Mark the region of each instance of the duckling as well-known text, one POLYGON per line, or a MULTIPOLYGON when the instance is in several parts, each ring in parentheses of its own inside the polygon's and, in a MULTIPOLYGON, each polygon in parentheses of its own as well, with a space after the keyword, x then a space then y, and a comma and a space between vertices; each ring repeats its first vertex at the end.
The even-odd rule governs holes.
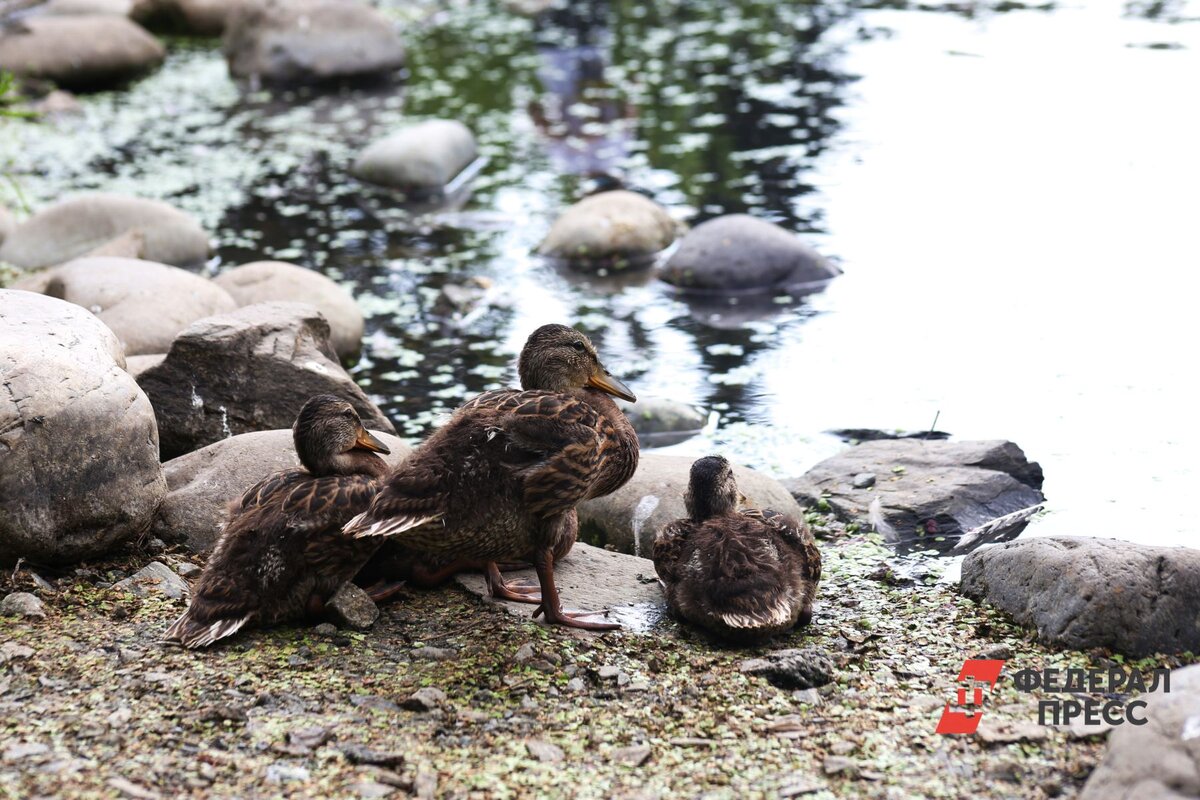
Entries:
POLYGON ((804 523, 772 510, 738 508, 740 496, 730 463, 721 456, 709 456, 693 462, 685 503, 689 517, 666 524, 657 534, 652 557, 669 606, 678 616, 726 638, 746 642, 760 640, 811 621, 813 602, 821 575, 821 557, 810 531, 804 523))
POLYGON ((333 395, 318 395, 305 402, 293 427, 294 443, 303 468, 279 472, 264 479, 231 504, 230 519, 197 584, 187 611, 165 632, 164 639, 192 648, 206 647, 252 623, 267 625, 319 612, 340 585, 351 578, 379 546, 379 541, 354 541, 341 536, 342 525, 367 508, 389 467, 378 454, 390 454, 389 448, 366 430, 352 405, 333 395))
POLYGON ((544 614, 548 623, 597 630, 616 629, 619 624, 583 619, 589 614, 564 612, 552 574, 556 556, 577 533, 576 505, 583 500, 609 494, 625 484, 636 470, 639 452, 636 433, 610 397, 634 400, 633 392, 604 368, 592 343, 583 333, 562 325, 545 325, 531 333, 517 361, 522 389, 488 391, 467 402, 392 474, 367 511, 346 525, 346 534, 355 537, 387 537, 419 555, 487 562, 486 576, 493 596, 538 604, 534 617, 544 614), (495 561, 531 561, 538 575, 539 587, 505 584, 495 561))

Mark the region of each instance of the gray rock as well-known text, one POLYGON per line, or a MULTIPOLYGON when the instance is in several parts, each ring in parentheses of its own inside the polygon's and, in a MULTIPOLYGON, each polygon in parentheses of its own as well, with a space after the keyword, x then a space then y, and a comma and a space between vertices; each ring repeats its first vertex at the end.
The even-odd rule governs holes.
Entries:
POLYGON ((441 192, 458 175, 477 158, 478 152, 474 136, 466 126, 456 121, 434 119, 411 125, 369 145, 356 157, 351 173, 360 180, 401 190, 431 193, 441 192))
POLYGON ((266 781, 277 784, 308 781, 310 777, 310 772, 306 767, 281 761, 269 765, 266 771, 266 781))
POLYGON ((841 775, 850 778, 857 778, 860 774, 860 769, 856 762, 852 759, 844 756, 830 756, 825 758, 822 766, 823 772, 827 775, 841 775))
POLYGON ((123 17, 128 17, 132 9, 133 0, 49 0, 37 7, 37 15, 65 16, 88 15, 109 15, 123 17))
POLYGON ((853 488, 858 489, 864 489, 873 487, 876 483, 877 477, 874 473, 859 473, 853 477, 852 484, 853 488))
POLYGON ((405 753, 399 751, 381 750, 353 743, 349 743, 341 746, 341 751, 348 760, 356 764, 368 764, 392 768, 402 767, 406 761, 405 753))
POLYGON ((591 195, 571 206, 559 216, 538 248, 540 254, 566 261, 579 268, 604 268, 621 269, 649 265, 655 255, 674 242, 676 225, 664 208, 640 194, 623 190, 614 190, 591 195))
POLYGON ((639 767, 649 759, 652 753, 651 745, 642 744, 616 748, 609 752, 609 760, 614 763, 635 767, 639 767))
POLYGON ((16 218, 9 210, 0 205, 0 246, 2 246, 5 240, 16 228, 18 224, 16 218))
MULTIPOLYGON (((170 541, 184 541, 192 552, 205 553, 214 545, 227 518, 228 504, 241 496, 253 485, 274 472, 298 468, 300 463, 295 451, 290 428, 240 434, 166 462, 163 467, 168 492, 158 510, 152 529, 155 534, 170 541)), ((374 433, 392 452, 383 458, 396 467, 412 449, 392 434, 373 429, 374 433)))
POLYGON ((325 605, 325 613, 328 618, 340 627, 346 627, 358 630, 368 630, 378 619, 381 612, 365 590, 348 581, 343 583, 325 605))
POLYGON ((565 688, 568 693, 580 693, 586 690, 586 685, 582 678, 576 677, 569 680, 565 688))
POLYGON ((556 745, 539 739, 526 740, 526 747, 530 755, 543 763, 558 764, 564 761, 565 755, 562 749, 556 745))
POLYGON ((809 647, 800 649, 789 649, 770 652, 764 656, 743 661, 739 670, 746 674, 764 677, 773 685, 783 689, 800 690, 819 687, 834 681, 834 664, 827 654, 816 648, 809 647))
POLYGON ((457 657, 458 651, 452 648, 445 648, 426 646, 412 649, 409 654, 413 660, 440 661, 445 661, 457 657))
POLYGON ((112 546, 146 531, 167 489, 158 460, 158 436, 150 402, 124 369, 125 363, 117 337, 92 314, 74 304, 32 293, 0 289, 0 383, 7 401, 0 403, 0 564, 22 557, 39 562, 60 563, 100 556, 112 546))
POLYGON ((166 357, 166 353, 157 353, 152 354, 129 356, 126 360, 126 370, 135 380, 143 373, 147 370, 161 363, 166 357))
POLYGON ((965 550, 988 542, 1015 537, 1028 524, 1029 515, 1018 513, 1007 523, 991 529, 990 522, 1038 505, 1045 499, 1040 490, 1043 479, 1041 466, 1028 460, 1016 444, 1005 441, 931 441, 901 439, 864 442, 817 464, 801 478, 784 483, 800 502, 811 506, 826 501, 840 519, 873 525, 889 542, 907 549, 965 550), (876 473, 877 480, 871 487, 854 487, 854 477, 863 473, 876 473))
POLYGON ((252 0, 237 8, 227 19, 223 48, 231 76, 278 84, 300 84, 347 78, 380 76, 398 72, 405 64, 404 47, 390 20, 369 6, 352 0, 252 0))
POLYGON ((151 71, 161 64, 165 56, 164 47, 142 28, 123 17, 104 14, 91 15, 35 16, 23 18, 20 25, 0 28, 0 69, 27 78, 49 80, 61 87, 72 90, 92 90, 108 88, 151 71))
POLYGON ((225 30, 228 20, 241 6, 245 5, 246 0, 134 0, 130 15, 138 23, 151 30, 200 36, 220 36, 225 30))
MULTIPOLYGON (((667 523, 686 516, 683 497, 688 485, 693 458, 643 453, 636 473, 628 483, 612 495, 583 502, 578 508, 581 538, 590 541, 597 541, 616 550, 650 558, 657 530, 667 523)), ((802 510, 786 489, 776 480, 747 467, 734 465, 738 487, 754 507, 770 508, 797 518, 802 517, 802 510)))
POLYGON ((1182 547, 1154 547, 1115 540, 1086 537, 1037 537, 976 551, 963 560, 961 589, 965 595, 986 601, 1012 615, 1019 624, 1035 628, 1041 641, 1073 649, 1105 647, 1137 657, 1157 653, 1200 652, 1200 622, 1195 613, 1200 604, 1200 550, 1182 547))
POLYGON ((364 327, 363 315, 351 294, 344 288, 320 273, 284 262, 274 261, 263 261, 246 264, 223 272, 214 279, 214 283, 226 291, 239 306, 272 301, 287 301, 307 303, 317 308, 330 324, 331 338, 334 349, 343 360, 349 360, 360 352, 364 327))
POLYGON ((733 214, 706 221, 687 233, 666 263, 660 276, 665 281, 683 290, 705 293, 736 294, 811 288, 818 288, 841 272, 793 234, 772 223, 742 214, 733 214))
POLYGON ((0 761, 9 763, 18 761, 28 758, 40 756, 50 753, 50 747, 42 743, 26 742, 15 742, 17 743, 7 744, 0 759, 0 761))
POLYGON ((434 687, 423 687, 415 692, 400 704, 403 708, 414 711, 425 712, 434 710, 446 704, 448 700, 446 693, 434 687))
POLYGON ((258 304, 195 322, 176 338, 163 362, 141 374, 138 381, 153 405, 160 433, 162 458, 169 459, 243 432, 291 427, 300 408, 312 396, 325 393, 341 396, 357 410, 366 426, 394 433, 394 427, 341 366, 331 345, 329 324, 316 308, 305 304, 276 302, 258 304))
POLYGON ((198 576, 202 572, 202 568, 189 562, 181 562, 176 568, 176 572, 182 577, 187 578, 193 576, 198 576))
POLYGON ((210 281, 181 269, 154 262, 118 257, 85 257, 42 271, 18 281, 13 288, 34 291, 68 301, 88 309, 117 334, 127 357, 165 352, 177 334, 198 319, 235 310, 238 305, 224 289, 210 281))
POLYGON ((133 575, 113 585, 113 589, 129 593, 139 597, 144 597, 154 594, 160 594, 172 599, 180 599, 189 594, 190 589, 186 581, 179 576, 163 563, 154 561, 133 575))
POLYGON ((0 602, 0 616, 42 619, 46 617, 45 607, 43 602, 35 595, 25 592, 14 592, 4 597, 0 602))
POLYGON ((0 261, 6 261, 24 269, 35 269, 58 265, 87 254, 131 231, 139 231, 144 239, 142 257, 150 261, 179 266, 199 265, 209 256, 208 236, 193 218, 163 202, 113 194, 95 193, 64 200, 39 212, 20 225, 0 246, 0 261))
POLYGON ((695 407, 666 398, 642 396, 634 403, 618 400, 617 404, 630 420, 638 435, 639 443, 643 448, 668 446, 685 440, 699 433, 707 423, 707 416, 695 407))

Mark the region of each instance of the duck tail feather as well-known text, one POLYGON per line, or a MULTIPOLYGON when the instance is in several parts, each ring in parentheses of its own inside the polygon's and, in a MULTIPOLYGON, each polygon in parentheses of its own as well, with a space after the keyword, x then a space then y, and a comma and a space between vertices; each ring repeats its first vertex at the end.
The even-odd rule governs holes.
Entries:
POLYGON ((372 519, 367 511, 353 518, 343 528, 343 533, 353 538, 365 538, 377 536, 394 536, 409 530, 431 523, 441 521, 445 513, 439 512, 434 514, 399 516, 382 519, 372 519))
POLYGON ((224 618, 208 623, 199 622, 191 617, 189 611, 185 613, 164 632, 163 640, 169 642, 177 642, 188 648, 200 648, 209 646, 219 640, 232 635, 244 627, 254 616, 253 611, 240 618, 224 618))

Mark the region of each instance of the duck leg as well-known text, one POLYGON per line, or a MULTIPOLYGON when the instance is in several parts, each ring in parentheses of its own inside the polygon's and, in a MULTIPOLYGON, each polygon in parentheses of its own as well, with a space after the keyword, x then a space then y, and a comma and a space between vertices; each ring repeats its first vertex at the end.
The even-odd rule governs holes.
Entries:
POLYGON ((484 573, 490 596, 494 599, 498 599, 537 604, 542 602, 542 594, 537 587, 523 582, 509 583, 505 581, 496 562, 487 562, 484 573))
POLYGON ((610 622, 590 621, 582 618, 603 612, 567 612, 563 610, 554 579, 553 570, 554 558, 551 549, 547 548, 536 552, 534 559, 534 564, 541 586, 541 602, 533 614, 534 619, 545 613, 546 623, 591 630, 620 630, 620 624, 610 622))
POLYGON ((365 589, 372 602, 381 603, 390 600, 402 591, 406 584, 404 581, 380 581, 365 589))

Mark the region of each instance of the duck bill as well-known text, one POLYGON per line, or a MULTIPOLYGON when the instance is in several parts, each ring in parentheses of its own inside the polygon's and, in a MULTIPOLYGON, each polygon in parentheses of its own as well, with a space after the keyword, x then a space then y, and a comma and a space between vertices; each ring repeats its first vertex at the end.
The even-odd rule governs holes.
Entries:
POLYGON ((624 383, 606 371, 601 371, 592 374, 587 383, 588 386, 630 402, 636 402, 636 397, 624 383))
POLYGON ((364 428, 361 427, 355 442, 355 449, 359 449, 386 454, 390 454, 390 450, 386 445, 364 428))

